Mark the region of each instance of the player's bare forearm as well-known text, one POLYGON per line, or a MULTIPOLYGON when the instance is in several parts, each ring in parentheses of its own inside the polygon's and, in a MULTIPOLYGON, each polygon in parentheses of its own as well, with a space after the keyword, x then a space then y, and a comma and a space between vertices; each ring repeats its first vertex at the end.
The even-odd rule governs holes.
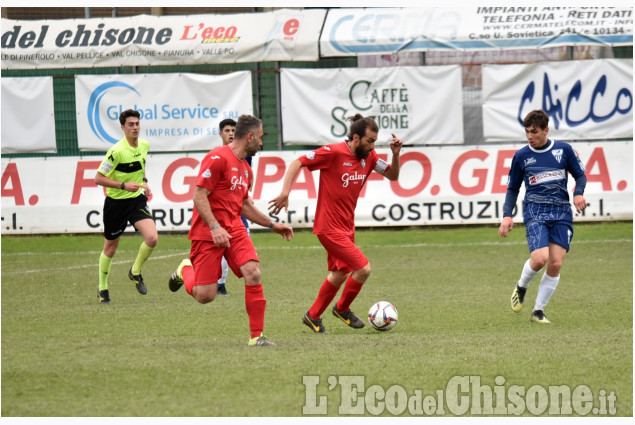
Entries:
POLYGON ((257 209, 250 197, 243 201, 243 206, 241 210, 241 215, 245 218, 264 227, 268 227, 274 232, 280 234, 283 239, 289 241, 294 237, 293 229, 288 225, 278 222, 273 222, 270 217, 267 216, 257 209))
POLYGON ((270 201, 269 202, 269 211, 274 214, 277 214, 284 208, 286 212, 288 209, 288 198, 292 185, 295 180, 299 171, 302 167, 302 163, 296 158, 290 165, 285 177, 282 190, 279 196, 270 201))
POLYGON ((252 222, 264 227, 269 227, 272 221, 269 217, 262 213, 254 204, 250 197, 243 200, 243 205, 241 211, 241 215, 252 222))
POLYGON ((215 245, 221 247, 229 247, 232 236, 227 232, 227 230, 220 226, 212 211, 208 198, 211 192, 204 188, 197 185, 194 190, 193 197, 194 205, 201 218, 210 229, 210 234, 215 245))
POLYGON ((210 227, 218 223, 211 209, 208 198, 210 192, 206 189, 200 186, 196 186, 193 195, 193 199, 194 205, 198 212, 202 220, 210 227))
POLYGON ((391 167, 384 173, 384 177, 392 181, 398 180, 400 171, 400 152, 403 145, 402 141, 396 137, 396 135, 392 134, 393 138, 390 143, 390 147, 392 152, 392 156, 391 167))

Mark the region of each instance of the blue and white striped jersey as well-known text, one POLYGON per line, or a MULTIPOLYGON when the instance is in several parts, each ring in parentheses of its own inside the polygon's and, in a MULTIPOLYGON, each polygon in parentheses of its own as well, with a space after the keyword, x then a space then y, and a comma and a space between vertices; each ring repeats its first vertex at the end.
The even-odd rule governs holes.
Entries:
POLYGON ((513 157, 509 174, 508 185, 503 212, 503 217, 512 216, 512 211, 516 203, 521 184, 525 182, 525 202, 549 204, 569 204, 570 200, 567 190, 568 172, 572 175, 576 183, 574 195, 583 195, 586 183, 585 170, 578 156, 569 144, 548 139, 546 145, 541 149, 535 149, 528 145, 518 150, 513 157))

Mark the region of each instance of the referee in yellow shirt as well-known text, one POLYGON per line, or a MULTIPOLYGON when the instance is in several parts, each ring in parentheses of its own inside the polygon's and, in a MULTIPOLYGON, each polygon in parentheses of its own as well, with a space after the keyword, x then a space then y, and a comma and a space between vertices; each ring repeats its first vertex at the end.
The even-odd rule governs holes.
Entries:
POLYGON ((113 258, 116 252, 120 238, 129 222, 140 232, 144 240, 141 244, 137 257, 128 274, 129 278, 134 282, 138 292, 144 296, 148 291, 141 274, 141 268, 158 243, 158 233, 147 202, 151 192, 145 173, 146 159, 150 144, 145 140, 139 138, 140 124, 140 112, 131 109, 122 112, 119 118, 124 137, 109 149, 100 165, 95 177, 96 184, 107 188, 103 211, 104 233, 104 248, 99 261, 99 302, 107 304, 111 302, 108 287, 108 278, 113 258))

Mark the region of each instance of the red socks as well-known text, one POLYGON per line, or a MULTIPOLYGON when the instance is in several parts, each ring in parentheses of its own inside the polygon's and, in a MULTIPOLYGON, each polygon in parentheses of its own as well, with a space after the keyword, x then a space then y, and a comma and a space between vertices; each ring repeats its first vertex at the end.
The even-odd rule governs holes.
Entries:
POLYGON ((362 288, 363 284, 358 282, 353 279, 351 274, 346 281, 344 287, 342 294, 339 300, 336 305, 336 309, 340 312, 345 312, 349 310, 351 304, 354 300, 362 288))
MULTIPOLYGON (((252 338, 261 336, 264 326, 264 321, 266 302, 264 295, 262 284, 251 286, 245 286, 245 305, 249 320, 250 334, 252 338)), ((196 281, 194 269, 187 266, 182 269, 182 276, 185 288, 188 293, 193 296, 192 290, 196 281)))
POLYGON ((261 336, 264 326, 264 321, 266 301, 264 297, 263 287, 262 284, 251 286, 245 286, 245 303, 246 309, 249 319, 249 323, 251 338, 257 337, 261 336))
POLYGON ((317 297, 314 303, 309 310, 309 314, 311 318, 315 319, 319 319, 328 306, 334 298, 340 288, 330 283, 326 277, 320 289, 317 297))
POLYGON ((192 290, 194 285, 196 281, 195 274, 193 267, 187 266, 186 266, 182 268, 181 274, 184 282, 184 286, 186 290, 189 294, 193 296, 192 290))

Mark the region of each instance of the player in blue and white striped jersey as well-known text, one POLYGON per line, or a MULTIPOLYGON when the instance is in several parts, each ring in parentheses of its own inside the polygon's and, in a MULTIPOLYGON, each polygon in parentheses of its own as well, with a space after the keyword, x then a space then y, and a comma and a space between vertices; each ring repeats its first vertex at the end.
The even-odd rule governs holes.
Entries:
POLYGON ((530 283, 546 265, 546 270, 541 279, 535 304, 531 316, 531 322, 550 323, 543 311, 558 285, 562 263, 566 254, 569 250, 573 232, 573 218, 567 186, 568 172, 572 175, 576 183, 573 200, 576 209, 580 214, 586 207, 586 201, 583 195, 586 184, 585 170, 577 154, 569 144, 548 139, 548 129, 549 118, 543 110, 537 110, 529 113, 523 121, 528 145, 517 151, 512 160, 503 212, 503 220, 499 228, 499 236, 506 237, 513 228, 512 212, 516 202, 521 185, 524 181, 526 191, 523 203, 523 214, 530 257, 526 262, 511 297, 511 309, 520 313, 527 289, 530 283))

